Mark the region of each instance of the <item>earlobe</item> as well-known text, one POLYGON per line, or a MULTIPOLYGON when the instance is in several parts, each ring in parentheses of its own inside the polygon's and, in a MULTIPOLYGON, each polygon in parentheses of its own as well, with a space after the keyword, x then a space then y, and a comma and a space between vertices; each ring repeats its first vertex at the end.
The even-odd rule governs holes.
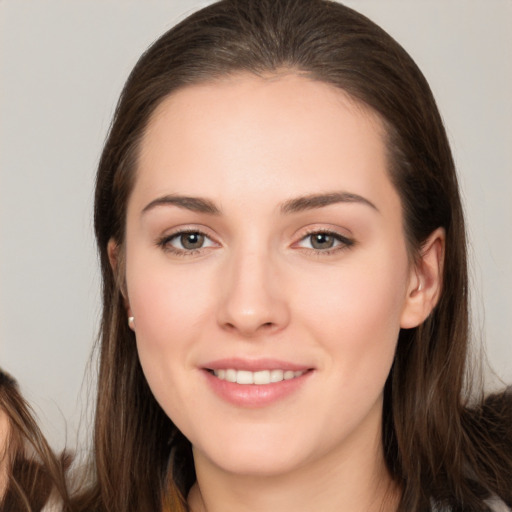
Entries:
POLYGON ((411 270, 411 276, 400 324, 401 328, 414 328, 421 324, 430 314, 435 307, 441 295, 443 283, 443 272, 445 248, 445 230, 442 228, 438 228, 428 237, 422 247, 420 257, 411 270))

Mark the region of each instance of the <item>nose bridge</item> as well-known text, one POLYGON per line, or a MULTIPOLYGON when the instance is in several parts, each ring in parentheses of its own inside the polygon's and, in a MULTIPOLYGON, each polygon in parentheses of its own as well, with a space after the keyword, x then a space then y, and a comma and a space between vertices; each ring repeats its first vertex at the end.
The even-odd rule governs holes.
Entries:
POLYGON ((289 317, 286 295, 281 283, 279 267, 277 259, 268 245, 257 240, 257 236, 252 236, 250 240, 233 247, 226 262, 226 271, 223 281, 223 295, 219 310, 219 322, 225 329, 234 330, 245 336, 252 336, 262 332, 274 332, 281 329, 288 323, 289 317))

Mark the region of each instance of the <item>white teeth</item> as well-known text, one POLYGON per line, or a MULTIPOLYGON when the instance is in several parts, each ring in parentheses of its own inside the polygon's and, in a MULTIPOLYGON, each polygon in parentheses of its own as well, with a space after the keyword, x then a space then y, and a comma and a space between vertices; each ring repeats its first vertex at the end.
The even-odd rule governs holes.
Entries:
POLYGON ((253 372, 245 370, 227 369, 219 369, 213 371, 214 375, 220 379, 230 382, 244 385, 253 384, 262 385, 280 382, 284 380, 290 380, 299 377, 305 373, 304 371, 280 370, 282 369, 268 370, 264 370, 253 372))
POLYGON ((224 371, 226 372, 225 376, 225 380, 226 380, 230 382, 236 382, 237 372, 236 370, 232 369, 228 369, 224 371))
POLYGON ((264 370, 262 371, 254 372, 253 376, 254 384, 266 384, 270 383, 270 371, 268 370, 264 370))
POLYGON ((253 384, 254 380, 253 375, 253 373, 249 371, 245 371, 239 370, 237 373, 236 378, 236 382, 239 384, 253 384))
POLYGON ((282 381, 284 377, 284 371, 282 370, 272 370, 270 373, 270 381, 273 383, 282 381))

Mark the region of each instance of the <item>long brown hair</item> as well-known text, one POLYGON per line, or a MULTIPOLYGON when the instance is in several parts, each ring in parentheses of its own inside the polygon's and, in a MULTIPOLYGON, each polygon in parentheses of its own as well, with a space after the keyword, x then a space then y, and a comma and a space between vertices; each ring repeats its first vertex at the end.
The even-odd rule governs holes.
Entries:
POLYGON ((0 495, 0 510, 7 512, 39 512, 53 497, 64 512, 70 510, 70 502, 68 494, 65 473, 70 461, 69 457, 65 452, 58 458, 47 442, 36 422, 32 411, 22 396, 14 379, 0 368, 0 413, 4 414, 7 422, 7 429, 2 440, 5 446, 0 446, 0 467, 6 477, 6 486, 0 495))
POLYGON ((119 101, 99 165, 95 199, 95 227, 103 278, 103 312, 99 353, 100 363, 95 432, 95 457, 96 485, 85 502, 87 507, 109 512, 158 510, 164 505, 170 510, 186 510, 185 497, 195 478, 190 446, 153 398, 139 364, 133 333, 128 329, 122 293, 123 276, 112 273, 106 244, 113 238, 121 248, 124 240, 126 205, 135 179, 139 143, 154 110, 164 98, 180 88, 241 72, 267 74, 286 69, 338 87, 379 114, 386 128, 390 176, 402 200, 405 233, 412 258, 418 256, 428 235, 441 226, 447 233, 442 297, 434 311, 420 327, 400 332, 394 364, 386 384, 383 417, 383 442, 388 470, 402 490, 401 511, 430 510, 432 504, 454 510, 486 510, 485 499, 495 494, 512 507, 512 432, 503 418, 512 416, 507 395, 496 396, 485 405, 467 406, 466 368, 469 332, 465 226, 454 164, 443 124, 427 81, 410 57, 396 41, 366 17, 340 4, 322 0, 223 0, 191 15, 156 41, 143 55, 129 77, 119 101))

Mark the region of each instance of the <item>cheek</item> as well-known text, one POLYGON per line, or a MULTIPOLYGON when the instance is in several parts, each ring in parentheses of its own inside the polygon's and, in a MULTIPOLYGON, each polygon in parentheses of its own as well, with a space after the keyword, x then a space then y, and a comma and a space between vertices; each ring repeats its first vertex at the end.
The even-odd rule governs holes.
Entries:
POLYGON ((346 268, 341 268, 303 283, 304 287, 301 291, 296 291, 294 295, 301 298, 296 304, 304 323, 303 327, 313 332, 316 339, 321 339, 331 356, 331 364, 349 379, 359 380, 359 375, 365 375, 365 379, 371 379, 373 375, 381 380, 386 378, 393 359, 400 326, 401 313, 405 303, 408 278, 408 262, 405 249, 388 251, 357 259, 357 264, 347 264, 346 268))
POLYGON ((199 328, 203 333, 209 329, 204 323, 211 321, 211 299, 214 295, 206 282, 197 271, 191 272, 181 269, 171 271, 167 265, 153 261, 145 263, 144 258, 133 258, 133 266, 127 265, 127 282, 130 307, 135 318, 137 347, 141 364, 148 383, 157 400, 170 416, 197 399, 197 395, 192 388, 178 385, 195 369, 192 359, 199 328))
POLYGON ((194 327, 201 323, 201 318, 208 318, 212 306, 211 301, 213 295, 211 287, 211 281, 204 276, 205 271, 199 268, 172 266, 167 263, 164 258, 138 258, 134 256, 133 265, 127 264, 127 281, 129 302, 132 312, 135 317, 137 334, 144 339, 144 343, 165 349, 178 348, 180 343, 185 343, 194 327))

